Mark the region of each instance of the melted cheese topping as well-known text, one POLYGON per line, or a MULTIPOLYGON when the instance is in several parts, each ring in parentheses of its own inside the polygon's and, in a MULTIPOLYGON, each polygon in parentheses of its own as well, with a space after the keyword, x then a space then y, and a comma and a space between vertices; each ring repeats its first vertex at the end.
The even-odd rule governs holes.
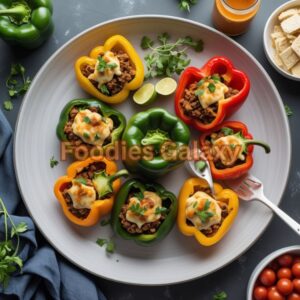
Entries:
POLYGON ((214 199, 206 193, 205 192, 197 191, 196 193, 187 199, 186 204, 186 218, 193 223, 194 226, 199 230, 203 230, 208 229, 212 226, 221 222, 222 217, 221 215, 222 211, 216 200, 214 199), (195 213, 198 211, 202 211, 204 207, 208 199, 210 201, 210 205, 207 211, 205 212, 210 212, 214 215, 207 219, 208 220, 204 223, 202 222, 200 217, 195 213))
POLYGON ((207 108, 209 106, 215 103, 225 99, 225 93, 227 93, 229 89, 226 85, 221 82, 216 82, 211 79, 207 79, 201 86, 198 87, 197 91, 204 91, 198 95, 198 98, 201 105, 203 109, 207 108), (209 84, 213 84, 215 86, 215 90, 216 91, 212 92, 208 89, 209 84))
POLYGON ((95 187, 88 186, 81 183, 73 179, 72 183, 72 187, 69 189, 67 191, 72 200, 74 208, 78 209, 82 209, 85 208, 90 209, 92 205, 96 200, 96 192, 94 188, 95 187))
POLYGON ((75 135, 79 137, 86 143, 97 146, 102 146, 105 140, 110 136, 113 129, 113 123, 112 119, 108 118, 103 118, 99 113, 93 112, 87 109, 79 111, 76 116, 72 125, 72 129, 75 135))
POLYGON ((245 161, 245 156, 243 153, 243 144, 241 140, 237 137, 234 135, 229 135, 227 136, 221 137, 217 139, 213 142, 214 147, 218 147, 222 154, 219 157, 223 165, 228 166, 232 165, 239 159, 243 161, 244 159, 245 161), (227 147, 227 151, 226 149, 225 147, 227 147))
POLYGON ((138 215, 132 211, 128 209, 126 213, 126 219, 131 222, 135 224, 140 228, 146 223, 149 223, 154 222, 160 219, 161 218, 161 214, 155 214, 156 209, 162 207, 162 201, 161 199, 156 193, 148 191, 144 191, 144 199, 140 200, 136 197, 131 197, 129 200, 128 208, 130 208, 130 206, 135 205, 139 203, 141 207, 145 209, 143 215, 138 215))
POLYGON ((104 84, 109 82, 113 79, 114 75, 120 76, 122 74, 120 66, 120 62, 118 58, 114 55, 114 53, 110 51, 106 51, 102 57, 103 59, 107 64, 107 65, 112 64, 116 65, 116 67, 112 68, 109 67, 105 68, 104 72, 99 72, 98 70, 99 64, 99 60, 97 60, 95 67, 94 73, 90 74, 88 77, 88 79, 98 82, 98 88, 99 88, 104 84))

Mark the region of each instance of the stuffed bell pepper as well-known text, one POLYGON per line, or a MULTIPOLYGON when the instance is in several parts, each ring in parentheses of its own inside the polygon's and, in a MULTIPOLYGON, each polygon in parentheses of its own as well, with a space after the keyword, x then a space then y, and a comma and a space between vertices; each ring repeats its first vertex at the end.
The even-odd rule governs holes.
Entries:
POLYGON ((179 83, 175 98, 175 108, 177 116, 187 124, 194 126, 198 130, 204 132, 213 128, 222 123, 224 119, 234 113, 245 101, 249 93, 250 87, 250 82, 246 74, 236 69, 228 59, 224 57, 215 57, 210 60, 201 68, 190 67, 186 68, 181 77, 179 83))
POLYGON ((125 130, 122 139, 126 144, 127 149, 124 163, 127 169, 132 173, 137 173, 146 177, 153 178, 164 175, 179 166, 183 161, 177 158, 176 154, 182 146, 186 146, 189 144, 190 136, 190 132, 187 126, 180 120, 163 109, 159 108, 153 108, 139 113, 138 113, 131 117, 125 130))
POLYGON ((8 0, 0 0, 0 37, 9 44, 31 49, 38 47, 52 34, 54 27, 52 17, 52 13, 53 9, 51 0, 22 0, 18 1, 8 0))
POLYGON ((142 61, 129 41, 121 35, 116 35, 111 37, 105 42, 103 46, 99 46, 93 49, 89 56, 80 57, 75 64, 75 71, 78 82, 85 91, 97 98, 105 102, 112 104, 116 104, 126 100, 131 90, 136 90, 142 85, 144 78, 144 70, 142 61))
POLYGON ((124 170, 117 171, 117 166, 114 162, 110 161, 103 157, 98 157, 94 159, 90 158, 84 161, 75 162, 68 167, 67 171, 67 175, 59 178, 55 183, 54 192, 61 206, 66 217, 72 222, 78 225, 85 227, 95 225, 99 220, 101 216, 110 212, 113 206, 115 195, 121 184, 120 177, 128 175, 128 171, 124 170))
POLYGON ((214 129, 200 136, 200 147, 205 154, 209 161, 213 178, 217 180, 226 180, 235 179, 248 172, 251 168, 253 164, 253 145, 257 145, 262 146, 266 153, 270 153, 270 148, 266 143, 253 139, 252 135, 249 133, 246 125, 240 122, 232 121, 228 121, 214 129))
POLYGON ((175 195, 167 190, 159 184, 155 183, 144 183, 137 179, 131 179, 124 183, 117 195, 111 218, 114 231, 123 238, 129 240, 133 240, 137 243, 143 245, 148 245, 164 238, 170 231, 175 223, 177 212, 177 199, 175 195))
POLYGON ((227 189, 223 189, 221 185, 214 183, 215 196, 213 196, 207 183, 204 179, 198 178, 189 178, 184 184, 181 189, 179 196, 179 204, 177 222, 180 231, 187 236, 194 236, 199 243, 204 246, 210 246, 215 244, 220 241, 231 227, 238 213, 239 203, 238 196, 231 190, 227 189))
POLYGON ((121 113, 115 109, 108 106, 98 100, 90 99, 76 99, 69 102, 64 108, 61 114, 57 128, 57 137, 63 142, 70 142, 73 147, 77 147, 84 145, 90 148, 94 146, 104 149, 121 138, 121 135, 126 125, 126 120, 122 113, 121 113))

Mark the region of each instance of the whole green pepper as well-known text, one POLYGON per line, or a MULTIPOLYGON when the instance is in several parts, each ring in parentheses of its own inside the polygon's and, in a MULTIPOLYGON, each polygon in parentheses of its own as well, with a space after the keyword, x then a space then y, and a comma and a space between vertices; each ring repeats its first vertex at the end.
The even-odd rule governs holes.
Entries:
POLYGON ((53 9, 51 0, 21 0, 17 1, 9 0, 0 0, 0 37, 8 43, 12 45, 20 46, 24 48, 32 49, 38 47, 52 34, 54 27, 52 19, 52 13, 53 9))
POLYGON ((67 104, 62 111, 59 120, 56 131, 58 137, 61 141, 68 142, 68 138, 64 131, 65 126, 69 119, 69 115, 71 110, 75 107, 82 109, 87 109, 93 107, 98 108, 101 114, 104 118, 108 117, 112 119, 114 124, 114 128, 112 132, 111 137, 110 143, 106 144, 103 148, 104 149, 110 145, 114 144, 115 141, 119 140, 124 129, 126 125, 126 119, 122 113, 98 100, 92 99, 74 99, 67 104))
POLYGON ((158 241, 164 238, 171 230, 175 222, 177 214, 178 205, 176 196, 172 193, 166 190, 162 185, 155 183, 144 183, 137 179, 130 179, 123 184, 116 197, 111 217, 111 222, 114 232, 123 238, 128 240, 132 240, 139 244, 146 246, 158 241), (131 234, 122 226, 119 216, 121 212, 123 206, 128 200, 132 193, 142 193, 145 191, 150 191, 156 193, 162 200, 162 206, 164 213, 164 218, 155 233, 131 234))
POLYGON ((190 136, 190 130, 181 120, 167 112, 166 110, 159 108, 153 108, 146 111, 138 113, 131 117, 125 130, 123 136, 123 141, 126 141, 127 153, 124 162, 127 169, 132 173, 138 173, 146 177, 153 178, 163 175, 183 164, 183 160, 175 159, 170 159, 166 156, 162 155, 164 151, 164 146, 170 143, 171 146, 176 148, 174 152, 183 146, 187 146, 189 144, 190 136), (148 146, 153 147, 153 156, 149 159, 142 156, 141 159, 136 159, 130 156, 130 149, 136 146, 141 148, 148 146))

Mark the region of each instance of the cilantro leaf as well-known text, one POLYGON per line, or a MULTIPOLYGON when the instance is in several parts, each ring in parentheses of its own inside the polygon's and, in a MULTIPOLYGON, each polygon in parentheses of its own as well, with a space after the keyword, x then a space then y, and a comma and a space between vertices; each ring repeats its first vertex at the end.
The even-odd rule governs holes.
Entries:
POLYGON ((226 297, 228 297, 226 293, 226 292, 223 291, 221 292, 216 293, 213 297, 213 300, 224 300, 229 299, 226 297))
POLYGON ((230 128, 226 127, 222 127, 221 130, 222 133, 226 136, 234 134, 234 131, 230 128))
POLYGON ((179 4, 179 8, 184 11, 190 12, 191 6, 197 4, 197 0, 180 0, 179 4))
POLYGON ((104 84, 103 83, 100 87, 100 89, 101 93, 105 95, 109 95, 110 93, 106 85, 104 84))
POLYGON ((98 57, 98 63, 97 70, 100 72, 104 72, 107 67, 107 63, 106 62, 101 55, 98 57))
POLYGON ((168 210, 166 207, 156 207, 155 211, 155 215, 162 214, 166 214, 168 210))
POLYGON ((293 112, 290 107, 286 104, 284 106, 286 114, 288 117, 293 116, 293 112))
POLYGON ((13 108, 13 104, 11 100, 6 100, 5 102, 4 100, 3 106, 6 111, 11 111, 13 108))
POLYGON ((140 201, 144 199, 144 194, 140 191, 135 193, 134 192, 134 197, 138 198, 139 202, 140 201))
POLYGON ((110 254, 114 253, 115 249, 115 244, 113 240, 111 239, 102 238, 98 238, 96 242, 100 247, 106 246, 105 247, 106 252, 110 254))
POLYGON ((148 49, 154 45, 154 41, 153 41, 148 37, 147 36, 143 36, 143 37, 140 44, 141 48, 145 50, 148 49))
POLYGON ((86 116, 83 118, 83 122, 87 123, 87 124, 91 122, 90 118, 86 116))
POLYGON ((141 206, 140 203, 135 203, 137 204, 133 204, 129 206, 128 210, 132 211, 134 214, 139 215, 144 215, 144 214, 146 210, 146 208, 141 206))
POLYGON ((208 210, 210 206, 210 204, 211 202, 207 199, 204 206, 203 210, 199 211, 196 211, 196 214, 200 219, 202 223, 206 223, 210 217, 215 216, 213 215, 215 214, 209 211, 208 210))
POLYGON ((53 155, 50 159, 50 167, 53 168, 59 164, 59 163, 55 158, 53 155))
POLYGON ((16 227, 12 227, 11 232, 11 238, 12 238, 17 234, 26 232, 28 228, 27 224, 24 222, 19 223, 16 227))
POLYGON ((211 83, 209 83, 208 88, 211 93, 214 93, 216 89, 216 88, 215 84, 211 83))

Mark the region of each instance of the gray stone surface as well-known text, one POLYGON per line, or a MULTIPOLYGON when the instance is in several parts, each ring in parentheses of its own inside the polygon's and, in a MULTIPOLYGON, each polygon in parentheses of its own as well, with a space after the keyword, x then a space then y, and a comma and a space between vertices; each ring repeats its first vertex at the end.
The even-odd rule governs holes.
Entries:
MULTIPOLYGON (((182 13, 177 6, 178 0, 87 0, 83 1, 77 0, 54 0, 54 18, 56 29, 54 34, 47 43, 37 50, 30 52, 19 51, 13 50, 0 40, 0 106, 7 97, 5 85, 5 79, 9 71, 11 62, 20 62, 26 66, 29 75, 34 76, 51 54, 72 37, 83 30, 100 22, 119 17, 138 14, 163 14, 184 17, 210 25, 213 0, 198 0, 198 5, 193 8, 190 14, 182 13)), ((298 237, 278 219, 275 217, 265 232, 252 248, 237 260, 224 268, 207 277, 182 284, 163 287, 150 287, 130 286, 101 279, 97 279, 100 286, 109 299, 127 300, 132 299, 189 299, 208 300, 213 299, 213 294, 217 291, 223 290, 227 292, 230 300, 242 300, 246 299, 245 293, 249 277, 256 264, 269 253, 282 247, 300 243, 298 237)), ((293 145, 292 167, 288 184, 281 206, 284 210, 300 222, 300 159, 298 155, 300 148, 299 130, 300 126, 300 83, 289 81, 277 73, 268 63, 263 51, 262 36, 265 23, 268 17, 275 8, 286 1, 280 0, 265 1, 265 0, 249 31, 235 39, 254 55, 264 67, 274 81, 284 101, 292 108, 294 115, 290 120, 293 145)), ((13 112, 5 112, 10 123, 14 126, 21 100, 17 100, 13 112)))

